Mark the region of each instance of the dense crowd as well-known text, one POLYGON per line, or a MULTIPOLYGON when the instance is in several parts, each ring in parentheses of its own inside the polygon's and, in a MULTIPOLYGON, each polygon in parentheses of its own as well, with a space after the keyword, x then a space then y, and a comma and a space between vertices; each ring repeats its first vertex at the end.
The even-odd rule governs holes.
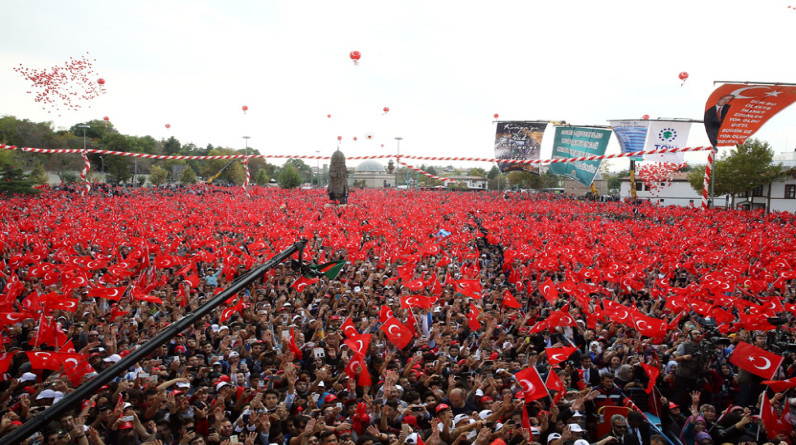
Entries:
POLYGON ((762 378, 729 361, 735 347, 748 343, 784 358, 770 381, 796 378, 796 274, 795 215, 654 207, 613 202, 572 201, 548 195, 357 190, 344 207, 328 204, 322 192, 255 189, 251 199, 236 190, 212 187, 197 190, 137 190, 84 197, 51 190, 36 197, 6 199, 0 213, 0 314, 3 318, 0 395, 0 436, 19 427, 173 323, 194 311, 244 273, 302 238, 309 240, 303 257, 308 263, 331 265, 316 277, 286 261, 126 371, 26 442, 47 444, 448 445, 619 445, 793 443, 796 396, 787 382, 773 390, 762 378), (54 365, 37 360, 36 351, 72 354, 78 359, 54 365), (659 320, 665 328, 652 333, 638 322, 659 320), (535 375, 547 388, 540 393, 525 379, 535 375))

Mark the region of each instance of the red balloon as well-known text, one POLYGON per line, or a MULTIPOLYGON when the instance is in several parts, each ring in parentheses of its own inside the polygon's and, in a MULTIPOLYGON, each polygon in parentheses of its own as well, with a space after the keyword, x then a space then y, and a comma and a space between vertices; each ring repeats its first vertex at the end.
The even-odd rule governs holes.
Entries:
POLYGON ((354 139, 352 140, 357 141, 357 137, 356 136, 352 138, 354 139))
POLYGON ((99 78, 97 81, 97 82, 99 85, 103 85, 105 84, 105 80, 103 78, 99 78))
POLYGON ((247 110, 248 112, 249 107, 245 105, 241 107, 243 108, 242 109, 244 112, 244 114, 247 110))
POLYGON ((383 109, 384 113, 390 112, 389 111, 389 107, 384 107, 383 109))
POLYGON ((497 113, 495 113, 493 117, 496 119, 499 118, 499 114, 497 113))
POLYGON ((340 141, 342 140, 342 136, 338 136, 337 138, 339 142, 340 141))
POLYGON ((331 118, 331 114, 327 114, 327 118, 331 118))
POLYGON ((351 51, 350 53, 350 57, 352 61, 354 61, 355 64, 358 64, 358 62, 361 57, 361 53, 358 51, 351 51))
POLYGON ((649 115, 647 114, 646 114, 642 116, 642 119, 647 120, 649 119, 649 115))
POLYGON ((678 77, 680 78, 678 79, 685 81, 689 76, 690 75, 686 72, 681 72, 678 77))
POLYGON ((384 144, 381 144, 381 148, 385 147, 384 146, 384 144))
POLYGON ((170 124, 165 124, 165 128, 169 129, 171 126, 170 124))
POLYGON ((107 116, 106 115, 103 119, 106 121, 109 121, 109 117, 107 116))

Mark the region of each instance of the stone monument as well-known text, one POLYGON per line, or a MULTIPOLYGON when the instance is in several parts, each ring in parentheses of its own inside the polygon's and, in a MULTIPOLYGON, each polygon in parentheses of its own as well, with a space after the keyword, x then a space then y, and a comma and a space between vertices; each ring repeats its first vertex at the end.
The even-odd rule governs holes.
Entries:
POLYGON ((345 163, 345 156, 338 148, 332 155, 330 164, 329 173, 328 192, 330 200, 335 201, 341 204, 347 204, 347 197, 349 192, 348 183, 348 172, 345 163))

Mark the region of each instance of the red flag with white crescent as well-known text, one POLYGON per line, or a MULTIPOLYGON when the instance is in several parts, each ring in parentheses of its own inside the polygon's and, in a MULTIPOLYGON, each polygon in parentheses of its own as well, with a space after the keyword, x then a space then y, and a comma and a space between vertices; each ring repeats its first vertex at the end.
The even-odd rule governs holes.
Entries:
POLYGON ((776 371, 784 360, 785 358, 776 354, 742 341, 737 344, 730 357, 730 362, 742 369, 768 380, 772 379, 776 371))

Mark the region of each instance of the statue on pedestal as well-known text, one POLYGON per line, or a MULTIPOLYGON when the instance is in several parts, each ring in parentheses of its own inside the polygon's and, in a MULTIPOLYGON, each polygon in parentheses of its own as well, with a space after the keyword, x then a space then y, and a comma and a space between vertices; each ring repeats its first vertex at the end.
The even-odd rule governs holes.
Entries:
POLYGON ((341 204, 347 204, 347 197, 349 192, 348 183, 348 172, 345 163, 345 156, 338 148, 332 155, 330 164, 329 173, 328 192, 330 200, 339 202, 341 204))

